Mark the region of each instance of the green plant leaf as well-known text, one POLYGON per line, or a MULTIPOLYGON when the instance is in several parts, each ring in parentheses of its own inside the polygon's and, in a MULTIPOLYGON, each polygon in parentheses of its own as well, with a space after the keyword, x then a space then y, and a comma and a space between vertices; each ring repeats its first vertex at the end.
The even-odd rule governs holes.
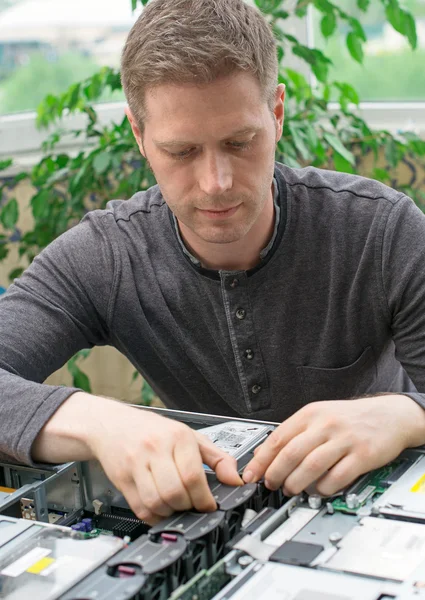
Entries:
POLYGON ((385 169, 379 168, 374 168, 372 172, 372 178, 373 178, 381 182, 386 182, 391 181, 391 178, 389 174, 385 169))
POLYGON ((322 144, 319 142, 315 149, 315 153, 314 166, 319 166, 325 164, 327 160, 326 151, 322 144))
POLYGON ((17 201, 14 197, 5 205, 0 209, 0 221, 6 230, 10 230, 14 229, 18 220, 19 216, 19 210, 17 201))
POLYGON ((80 99, 80 94, 81 84, 79 83, 75 83, 77 84, 72 85, 69 89, 66 96, 66 107, 71 111, 76 108, 80 99))
POLYGON ((43 220, 49 213, 49 199, 50 193, 47 189, 43 189, 37 194, 32 197, 30 203, 34 219, 37 221, 43 220))
POLYGON ((74 372, 72 376, 73 378, 73 386, 79 388, 88 393, 92 393, 90 381, 86 373, 85 373, 76 366, 74 372))
POLYGON ((389 0, 385 10, 386 16, 388 20, 395 30, 402 34, 406 33, 405 32, 405 22, 403 14, 403 11, 399 5, 398 0, 389 0))
POLYGON ((351 151, 348 150, 343 144, 340 139, 333 134, 326 132, 323 136, 328 143, 339 155, 347 160, 351 165, 355 166, 355 158, 351 151))
POLYGON ((289 130, 291 134, 292 140, 297 150, 304 160, 307 160, 312 157, 306 144, 304 137, 298 126, 294 122, 290 122, 288 125, 289 130))
POLYGON ((354 104, 359 105, 360 101, 359 95, 354 88, 350 85, 346 83, 335 82, 334 85, 341 93, 340 102, 344 99, 354 104))
POLYGON ((311 150, 314 155, 316 151, 319 144, 319 138, 313 126, 309 124, 307 124, 306 129, 306 140, 310 150, 311 150))
POLYGON ((353 33, 364 42, 367 41, 367 37, 363 28, 361 24, 358 20, 354 18, 350 18, 349 20, 353 33))
POLYGON ((328 77, 328 74, 329 68, 327 64, 322 62, 318 62, 312 65, 312 70, 314 74, 320 82, 325 83, 328 77))
POLYGON ((405 34, 407 37, 409 42, 412 49, 417 49, 417 32, 416 27, 415 20, 411 13, 404 11, 404 20, 405 34))
POLYGON ((24 272, 24 268, 20 267, 18 267, 9 272, 8 277, 9 281, 13 283, 14 279, 19 278, 22 274, 24 272))
POLYGON ((272 28, 273 34, 275 38, 278 42, 284 42, 286 36, 282 29, 275 23, 277 22, 273 23, 272 28))
POLYGON ((285 72, 290 79, 294 84, 295 86, 300 88, 309 87, 309 85, 306 79, 303 74, 291 69, 287 68, 286 67, 285 72))
POLYGON ((325 38, 329 38, 335 31, 337 24, 336 14, 332 11, 325 14, 321 20, 320 26, 322 34, 325 38))
POLYGON ((284 57, 284 50, 282 46, 281 45, 277 45, 277 53, 278 63, 280 63, 284 57))
POLYGON ((286 11, 282 10, 274 10, 272 14, 274 19, 282 19, 284 20, 290 17, 290 13, 286 11))
POLYGON ((131 6, 133 12, 136 9, 137 5, 137 0, 131 0, 131 6))
POLYGON ((150 406, 155 396, 155 393, 147 381, 144 381, 143 384, 142 388, 141 393, 142 404, 146 406, 150 406))
POLYGON ((83 358, 83 359, 87 357, 91 350, 89 349, 85 349, 80 351, 71 358, 67 363, 67 368, 72 377, 73 381, 73 386, 80 388, 88 393, 92 393, 90 381, 87 375, 81 370, 77 364, 77 361, 83 358))
POLYGON ((358 62, 362 65, 363 59, 363 52, 362 41, 355 33, 351 32, 347 35, 346 44, 349 51, 352 57, 358 62))
POLYGON ((334 7, 332 3, 327 0, 314 0, 314 6, 319 10, 324 13, 328 13, 333 11, 334 7))
POLYGON ((9 249, 6 244, 2 243, 0 243, 0 262, 7 258, 7 257, 9 254, 9 249))
POLYGON ((397 145, 395 141, 391 136, 386 140, 384 151, 385 157, 391 167, 394 168, 398 166, 399 160, 399 155, 397 145))
POLYGON ((0 163, 0 171, 3 170, 7 169, 9 167, 13 164, 13 159, 7 159, 5 160, 1 160, 0 163))
POLYGON ((271 14, 279 8, 281 3, 281 0, 255 0, 255 3, 262 12, 266 14, 271 14))
POLYGON ((370 2, 370 0, 357 0, 357 5, 361 11, 366 12, 368 9, 370 2))
POLYGON ((111 155, 107 152, 101 152, 96 155, 93 161, 93 169, 95 170, 96 174, 100 175, 104 173, 108 168, 110 164, 111 160, 111 155))
POLYGON ((297 0, 297 3, 295 8, 295 12, 296 16, 302 18, 306 16, 308 8, 309 5, 313 3, 313 0, 297 0))
POLYGON ((355 171, 351 163, 343 156, 336 151, 333 154, 333 159, 335 170, 341 172, 351 173, 351 174, 355 173, 355 171))

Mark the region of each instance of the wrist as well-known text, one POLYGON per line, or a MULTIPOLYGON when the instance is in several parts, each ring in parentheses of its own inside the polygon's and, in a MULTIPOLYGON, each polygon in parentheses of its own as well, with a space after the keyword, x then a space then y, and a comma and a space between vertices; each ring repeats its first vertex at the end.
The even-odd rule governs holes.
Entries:
POLYGON ((418 403, 407 395, 401 394, 391 394, 391 396, 400 408, 401 412, 401 416, 400 423, 404 423, 405 431, 405 448, 410 448, 419 446, 425 444, 425 409, 418 403))
POLYGON ((113 401, 94 396, 84 392, 76 392, 66 399, 46 423, 34 441, 31 451, 33 460, 41 462, 63 463, 61 462, 88 460, 95 458, 92 441, 97 434, 99 417, 105 409, 105 403, 115 404, 113 401))

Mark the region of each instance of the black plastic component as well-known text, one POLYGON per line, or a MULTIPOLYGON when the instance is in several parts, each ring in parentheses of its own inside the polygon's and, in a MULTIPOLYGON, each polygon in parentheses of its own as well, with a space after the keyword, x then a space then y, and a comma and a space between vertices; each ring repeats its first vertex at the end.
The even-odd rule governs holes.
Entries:
POLYGON ((120 564, 132 564, 140 566, 145 574, 152 574, 164 570, 173 565, 182 557, 185 552, 187 547, 187 543, 181 534, 160 534, 153 539, 151 535, 144 535, 139 538, 115 558, 108 562, 108 572, 120 564))
POLYGON ((276 512, 276 509, 271 507, 266 507, 254 518, 249 522, 247 526, 243 528, 244 534, 249 534, 254 532, 259 527, 268 519, 269 519, 272 514, 276 512))
POLYGON ((123 538, 123 537, 128 536, 133 541, 149 530, 149 526, 142 521, 136 518, 131 518, 113 514, 104 513, 94 518, 94 526, 99 529, 103 529, 112 532, 115 536, 123 538))
POLYGON ((322 545, 291 541, 287 541, 278 548, 270 557, 270 561, 286 564, 301 566, 308 566, 324 549, 322 545))
POLYGON ((159 535, 154 541, 147 535, 143 535, 129 546, 122 550, 73 588, 66 595, 61 596, 61 600, 84 600, 88 598, 98 598, 102 600, 132 600, 136 598, 142 600, 151 600, 155 597, 167 598, 180 583, 177 575, 181 566, 180 560, 187 548, 187 543, 180 534, 163 534, 167 539, 159 535))
POLYGON ((229 550, 233 549, 235 545, 243 538, 248 534, 252 533, 266 521, 277 510, 270 507, 266 507, 255 517, 249 522, 247 526, 243 528, 233 537, 226 544, 226 548, 229 550))
POLYGON ((197 513, 193 512, 181 513, 177 513, 156 525, 149 530, 149 535, 154 535, 166 531, 170 531, 177 532, 183 535, 187 541, 191 542, 199 539, 214 531, 218 527, 222 526, 225 518, 225 513, 221 511, 217 511, 209 513, 197 513))
POLYGON ((226 485, 221 483, 217 480, 213 481, 210 481, 210 488, 220 510, 225 511, 232 510, 248 502, 253 497, 257 490, 257 484, 254 483, 236 487, 226 485))
POLYGON ((385 479, 380 482, 381 487, 388 487, 394 483, 411 467, 413 463, 406 459, 385 479))
POLYGON ((140 568, 136 566, 136 573, 132 576, 125 577, 124 574, 120 575, 117 567, 117 575, 112 574, 108 576, 105 565, 102 565, 66 593, 61 596, 61 600, 85 600, 89 598, 98 598, 104 600, 133 600, 144 588, 147 581, 147 576, 142 573, 140 568))

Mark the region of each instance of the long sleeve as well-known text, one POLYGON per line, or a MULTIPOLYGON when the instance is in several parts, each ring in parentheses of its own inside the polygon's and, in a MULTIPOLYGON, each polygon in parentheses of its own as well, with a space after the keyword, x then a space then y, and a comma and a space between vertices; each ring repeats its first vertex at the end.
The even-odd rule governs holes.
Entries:
POLYGON ((0 300, 0 460, 32 464, 31 445, 40 430, 57 409, 76 389, 42 384, 44 380, 81 349, 106 344, 108 337, 108 309, 113 291, 114 269, 114 258, 112 248, 102 227, 102 218, 92 214, 85 218, 80 224, 61 236, 45 249, 0 300))
POLYGON ((385 302, 385 308, 388 312, 391 324, 396 356, 417 388, 418 392, 407 394, 425 408, 425 216, 409 198, 402 196, 390 212, 388 221, 382 235, 382 240, 377 240, 382 246, 382 270, 380 274, 385 302))

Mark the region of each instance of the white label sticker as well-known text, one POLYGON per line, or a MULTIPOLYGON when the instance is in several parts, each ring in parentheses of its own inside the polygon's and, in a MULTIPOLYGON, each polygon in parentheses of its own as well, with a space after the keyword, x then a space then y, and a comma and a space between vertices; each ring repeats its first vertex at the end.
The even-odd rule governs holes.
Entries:
POLYGON ((66 555, 60 557, 53 563, 43 570, 40 574, 42 576, 47 576, 49 575, 58 569, 66 569, 70 572, 74 573, 85 574, 83 573, 91 568, 92 562, 88 559, 75 556, 70 556, 66 555))
POLYGON ((12 577, 17 577, 27 570, 30 567, 39 560, 52 553, 50 549, 39 547, 33 549, 11 564, 1 571, 1 575, 12 577))

